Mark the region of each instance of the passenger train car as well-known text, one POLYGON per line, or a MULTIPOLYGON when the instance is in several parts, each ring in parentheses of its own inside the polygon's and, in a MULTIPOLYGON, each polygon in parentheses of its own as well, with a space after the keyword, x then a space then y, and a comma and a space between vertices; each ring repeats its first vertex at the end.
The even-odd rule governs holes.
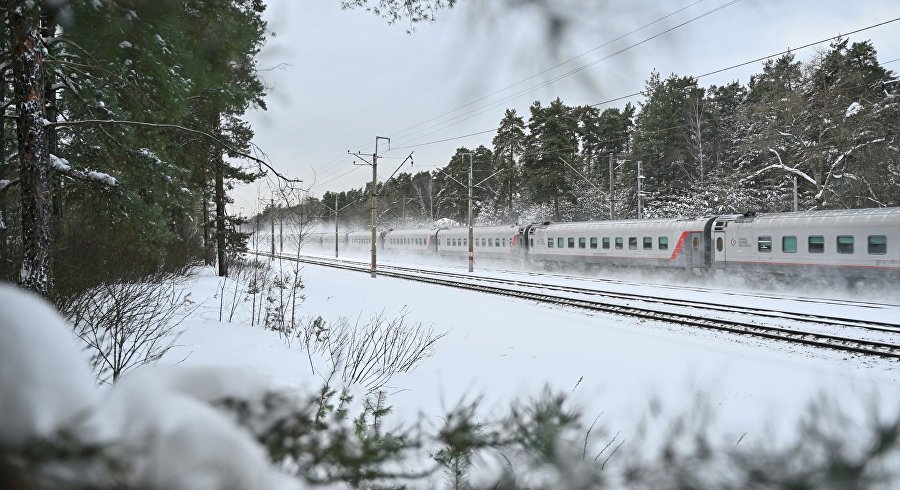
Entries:
MULTIPOLYGON (((818 211, 769 214, 752 213, 714 216, 695 219, 644 220, 557 223, 546 222, 525 225, 474 227, 474 258, 521 259, 538 264, 569 264, 581 267, 610 267, 651 268, 721 274, 757 274, 793 277, 820 275, 853 281, 877 278, 900 284, 900 208, 818 211)), ((389 230, 378 234, 379 249, 387 252, 408 252, 451 258, 465 258, 468 254, 468 227, 409 230, 389 230)), ((371 231, 341 234, 342 249, 369 250, 371 246, 371 231)), ((334 246, 334 234, 330 234, 330 239, 313 235, 304 240, 327 249, 334 246)))

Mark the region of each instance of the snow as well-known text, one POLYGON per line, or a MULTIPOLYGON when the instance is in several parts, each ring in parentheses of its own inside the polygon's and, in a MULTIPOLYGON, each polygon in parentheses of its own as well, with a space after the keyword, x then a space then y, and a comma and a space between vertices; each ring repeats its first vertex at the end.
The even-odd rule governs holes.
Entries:
POLYGON ((71 167, 69 163, 66 159, 58 157, 52 154, 50 155, 51 167, 58 172, 65 173, 71 171, 71 167))
POLYGON ((144 370, 125 377, 112 389, 103 403, 104 409, 87 425, 98 438, 95 442, 116 445, 117 451, 140 455, 132 484, 138 488, 169 488, 207 490, 227 488, 299 488, 299 483, 291 481, 271 469, 264 451, 248 431, 237 428, 234 421, 221 411, 212 407, 208 402, 227 396, 259 398, 266 385, 259 377, 233 370, 214 370, 194 367, 187 369, 144 370))
POLYGON ((9 285, 0 283, 0 412, 4 420, 0 432, 0 446, 17 446, 32 439, 49 437, 65 426, 75 421, 95 402, 96 394, 87 366, 88 360, 79 350, 71 330, 48 303, 38 297, 9 285))
POLYGON ((862 105, 858 102, 852 102, 848 107, 845 112, 845 118, 848 118, 854 116, 859 113, 862 109, 862 105))
POLYGON ((133 47, 131 43, 127 41, 122 41, 119 45, 120 48, 125 49, 133 47))
POLYGON ((12 181, 8 180, 0 179, 0 191, 1 191, 8 186, 11 182, 12 181))
MULTIPOLYGON (((443 416, 464 400, 481 399, 478 420, 491 420, 506 413, 513 401, 531 399, 547 388, 570 396, 572 405, 581 409, 586 424, 598 417, 596 433, 620 434, 629 446, 660 443, 676 418, 704 406, 713 414, 707 426, 715 440, 767 445, 792 439, 811 403, 824 396, 838 403, 851 417, 861 420, 875 408, 892 415, 900 404, 896 363, 805 347, 535 303, 354 272, 307 265, 302 268, 305 298, 299 310, 306 320, 322 315, 329 326, 344 319, 398 318, 448 333, 414 371, 395 375, 388 384, 389 426, 440 425, 443 416)), ((275 391, 301 397, 314 393, 325 382, 319 359, 304 349, 300 340, 251 324, 249 298, 239 290, 237 309, 230 323, 228 311, 236 280, 219 278, 207 267, 186 285, 200 307, 181 326, 186 330, 159 366, 137 369, 103 392, 94 387, 69 330, 48 305, 8 285, 0 289, 0 396, 0 445, 13 445, 69 427, 82 441, 108 446, 132 459, 127 483, 137 488, 296 488, 300 484, 273 469, 248 428, 241 427, 216 402, 236 398, 263 407, 265 394, 275 391)), ((616 286, 634 292, 757 304, 790 303, 776 295, 687 289, 623 281, 616 286)), ((871 303, 834 301, 828 304, 828 314, 851 315, 872 309, 871 303)), ((478 262, 478 274, 505 277, 520 273, 486 269, 487 263, 478 262)), ((459 273, 464 263, 430 267, 459 273)), ((291 268, 292 262, 273 261, 273 267, 291 268)), ((572 278, 540 279, 550 282, 575 282, 572 278)))
MULTIPOLYGON (((634 437, 641 425, 654 420, 657 433, 667 428, 669 421, 692 410, 698 403, 707 403, 716 416, 710 427, 716 435, 733 441, 746 432, 745 442, 750 443, 790 437, 811 404, 821 396, 833 397, 850 413, 862 417, 874 402, 887 414, 900 405, 899 372, 890 361, 849 357, 845 354, 620 317, 551 307, 505 298, 382 277, 373 280, 366 274, 305 265, 301 273, 305 286, 301 314, 311 317, 320 315, 330 324, 345 318, 364 320, 381 313, 389 319, 406 314, 408 323, 419 322, 447 335, 436 344, 435 353, 412 372, 396 376, 390 381, 388 401, 397 423, 413 423, 420 416, 435 421, 462 400, 483 399, 481 416, 488 418, 504 413, 514 400, 530 399, 547 387, 570 395, 589 421, 603 412, 599 424, 634 437)), ((193 298, 208 298, 203 314, 188 326, 179 341, 182 347, 170 353, 169 362, 213 364, 251 369, 286 387, 315 387, 323 379, 310 371, 310 361, 300 346, 287 344, 274 332, 249 326, 249 311, 238 311, 232 324, 218 322, 217 277, 202 277, 192 291, 193 298)), ((659 287, 636 285, 630 291, 660 294, 659 287)), ((747 294, 746 304, 777 301, 747 294)), ((652 442, 654 435, 652 429, 644 436, 652 442)), ((694 296, 704 294, 693 290, 684 294, 694 296)), ((833 305, 833 313, 847 306, 833 305)), ((726 301, 730 295, 715 296, 726 301)))
POLYGON ((99 182, 111 187, 115 187, 119 185, 118 181, 114 178, 108 174, 100 172, 94 171, 90 171, 86 173, 86 174, 89 179, 99 182))
MULTIPOLYGON (((300 489, 302 484, 273 468, 263 448, 246 429, 240 427, 224 412, 213 407, 210 402, 231 397, 258 402, 269 387, 268 380, 247 371, 196 366, 159 369, 145 368, 123 378, 102 396, 87 368, 88 360, 78 346, 70 328, 49 304, 29 293, 9 285, 0 284, 0 412, 4 420, 0 427, 0 447, 13 448, 40 441, 55 441, 65 432, 65 440, 107 447, 117 456, 125 459, 128 470, 116 476, 128 488, 203 490, 233 488, 300 489)), ((89 478, 78 471, 76 462, 69 462, 74 478, 89 478)))

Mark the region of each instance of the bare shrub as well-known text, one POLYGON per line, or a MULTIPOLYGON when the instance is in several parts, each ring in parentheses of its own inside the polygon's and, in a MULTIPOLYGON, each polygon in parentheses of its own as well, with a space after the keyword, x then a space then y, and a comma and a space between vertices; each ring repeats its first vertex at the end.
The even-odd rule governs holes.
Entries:
POLYGON ((91 354, 91 364, 98 382, 103 383, 115 382, 125 373, 139 366, 155 362, 164 356, 174 344, 181 333, 178 327, 195 309, 188 293, 181 288, 182 277, 171 274, 156 274, 138 282, 113 282, 102 284, 63 303, 60 309, 72 326, 77 336, 84 342, 91 354))
POLYGON ((382 312, 363 325, 358 321, 352 325, 345 317, 330 326, 320 317, 311 321, 298 333, 309 355, 312 367, 314 354, 322 355, 334 374, 339 374, 344 383, 361 385, 369 394, 379 391, 394 375, 412 370, 433 353, 434 346, 447 332, 436 334, 433 329, 424 327, 421 322, 413 324, 406 323, 406 313, 402 312, 398 318, 388 319, 382 312))

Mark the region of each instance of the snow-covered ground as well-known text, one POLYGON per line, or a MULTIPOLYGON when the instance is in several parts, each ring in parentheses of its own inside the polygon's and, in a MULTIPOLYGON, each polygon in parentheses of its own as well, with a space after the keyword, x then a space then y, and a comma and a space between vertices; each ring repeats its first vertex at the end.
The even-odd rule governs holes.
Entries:
MULTIPOLYGON (((797 431, 813 404, 826 399, 856 424, 840 428, 852 445, 874 413, 896 418, 900 404, 900 368, 896 362, 686 327, 559 307, 399 279, 305 264, 301 270, 305 297, 299 304, 297 326, 322 316, 326 325, 366 325, 376 316, 388 321, 403 316, 406 326, 420 324, 442 336, 431 354, 412 370, 394 375, 383 388, 393 412, 381 425, 442 427, 447 413, 461 404, 480 399, 477 421, 492 421, 506 416, 513 401, 528 401, 549 390, 567 395, 600 440, 629 443, 625 451, 639 452, 669 440, 676 420, 684 416, 693 427, 703 426, 712 443, 728 448, 739 444, 778 448, 800 436, 797 431)), ((87 444, 105 444, 131 459, 130 483, 147 488, 217 489, 227 481, 242 481, 243 488, 299 488, 302 484, 266 464, 264 451, 232 417, 209 406, 231 396, 265 406, 265 395, 275 389, 301 399, 319 391, 329 373, 325 353, 306 349, 312 342, 260 326, 260 294, 252 295, 248 274, 261 271, 252 267, 225 280, 206 267, 177 287, 189 292, 192 303, 175 346, 159 362, 164 368, 137 369, 107 389, 94 387, 86 368, 87 360, 65 323, 47 305, 9 286, 0 285, 0 410, 7 425, 0 427, 0 445, 14 448, 35 438, 52 438, 62 429, 87 444)), ((694 286, 684 289, 640 280, 535 276, 482 266, 479 273, 488 277, 526 277, 554 284, 598 284, 614 290, 802 311, 808 306, 842 317, 869 316, 888 319, 900 313, 898 304, 878 305, 861 298, 819 299, 694 286)), ((285 260, 267 262, 273 271, 292 270, 298 264, 285 260)), ((361 410, 361 386, 355 386, 351 412, 361 410)), ((459 272, 458 264, 431 264, 434 270, 459 272)), ((273 302, 291 298, 269 288, 273 302)), ((85 473, 75 461, 71 475, 85 473)))
MULTIPOLYGON (((896 362, 749 338, 544 305, 401 280, 315 266, 304 266, 302 272, 306 298, 301 307, 302 314, 332 322, 343 317, 364 322, 379 313, 388 319, 404 315, 409 323, 419 322, 447 335, 438 342, 434 354, 412 372, 396 376, 390 381, 388 402, 394 409, 393 419, 397 424, 415 420, 419 415, 438 424, 441 416, 460 401, 481 398, 485 416, 501 414, 514 399, 529 399, 547 386, 570 395, 589 421, 600 415, 598 423, 610 430, 633 436, 642 424, 649 430, 645 437, 652 442, 655 434, 668 429, 668 421, 704 405, 712 411, 711 429, 724 441, 772 442, 793 436, 793 429, 812 403, 823 396, 833 398, 848 414, 864 418, 873 406, 893 415, 900 405, 900 368, 896 362)), ((194 282, 192 297, 204 301, 195 318, 185 324, 187 330, 163 362, 193 364, 216 364, 244 367, 267 376, 279 385, 317 387, 323 380, 311 372, 307 354, 297 346, 288 346, 276 333, 249 326, 249 305, 244 303, 232 323, 218 322, 220 279, 207 270, 194 282)), ((755 302, 779 301, 783 299, 756 298, 755 302)), ((830 311, 840 313, 841 305, 835 304, 830 311)))

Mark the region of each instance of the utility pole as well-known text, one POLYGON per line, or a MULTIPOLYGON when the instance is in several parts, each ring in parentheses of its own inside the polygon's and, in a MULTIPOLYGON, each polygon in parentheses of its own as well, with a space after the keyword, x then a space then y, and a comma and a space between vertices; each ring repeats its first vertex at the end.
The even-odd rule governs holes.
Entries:
POLYGON ((644 178, 642 165, 642 161, 638 161, 637 164, 637 217, 639 220, 644 218, 642 215, 643 211, 644 183, 644 178))
POLYGON ((793 211, 796 212, 798 211, 798 180, 796 175, 794 175, 793 178, 793 211))
POLYGON ((614 219, 614 193, 615 189, 614 168, 614 157, 613 153, 609 153, 609 219, 612 220, 614 219))
POLYGON ((469 182, 467 186, 449 174, 439 169, 438 171, 444 174, 447 178, 463 187, 468 187, 468 260, 469 272, 474 272, 474 233, 473 226, 474 222, 473 215, 473 188, 479 186, 488 180, 505 171, 507 169, 501 169, 478 182, 473 184, 473 158, 475 153, 470 152, 459 154, 463 157, 468 155, 470 159, 469 176, 469 182))
POLYGON ((474 272, 474 241, 473 218, 473 168, 474 152, 462 153, 461 156, 468 156, 469 160, 468 185, 468 272, 474 272))
POLYGON ((270 261, 274 261, 275 250, 274 235, 274 225, 275 217, 274 198, 270 199, 270 203, 272 214, 270 219, 271 223, 271 254, 270 261))
MULTIPOLYGON (((377 264, 377 193, 378 178, 377 171, 378 147, 379 140, 386 140, 390 146, 390 138, 378 136, 375 137, 375 151, 371 156, 372 160, 371 163, 366 161, 360 153, 347 152, 360 158, 368 164, 372 166, 373 172, 372 177, 371 202, 370 206, 371 212, 371 262, 370 269, 372 278, 376 278, 377 264)), ((386 180, 390 180, 393 176, 405 163, 407 159, 412 160, 412 152, 408 157, 404 159, 391 176, 386 180)))
POLYGON ((338 258, 339 254, 338 235, 339 237, 338 224, 338 195, 339 194, 335 193, 335 205, 334 209, 335 231, 335 258, 338 258))

